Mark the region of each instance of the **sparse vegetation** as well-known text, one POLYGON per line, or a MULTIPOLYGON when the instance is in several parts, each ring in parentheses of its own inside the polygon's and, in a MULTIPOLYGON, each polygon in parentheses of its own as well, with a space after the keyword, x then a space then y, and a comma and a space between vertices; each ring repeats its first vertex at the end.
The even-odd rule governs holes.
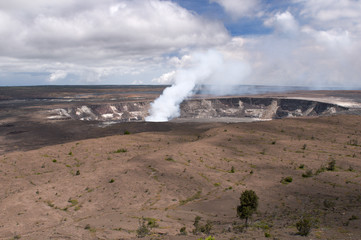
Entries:
MULTIPOLYGON (((361 201, 360 186, 361 167, 358 160, 361 155, 361 148, 347 145, 347 141, 361 135, 361 130, 355 119, 347 120, 338 126, 334 122, 339 116, 332 118, 326 116, 320 121, 316 119, 290 119, 264 123, 236 123, 228 124, 218 123, 214 129, 212 123, 192 129, 192 124, 168 124, 169 132, 152 132, 152 124, 148 124, 146 133, 138 134, 133 133, 138 125, 131 126, 132 136, 120 136, 116 134, 99 139, 84 140, 77 148, 74 142, 65 143, 61 146, 54 145, 29 152, 14 151, 0 156, 0 174, 4 181, 2 185, 5 199, 1 204, 6 218, 0 224, 3 232, 10 232, 8 239, 14 238, 14 234, 22 234, 22 239, 51 236, 60 224, 64 232, 70 230, 74 238, 133 238, 137 235, 149 239, 175 238, 194 239, 210 236, 220 239, 283 239, 298 238, 327 239, 332 238, 339 239, 361 235, 359 225, 361 216, 358 212, 361 201), (246 189, 255 191, 259 197, 258 210, 241 209, 241 193, 246 189), (295 227, 301 216, 308 217, 311 227, 308 237, 301 237, 304 231, 301 222, 295 227), (36 230, 42 229, 40 233, 24 232, 23 221, 36 230), (10 199, 26 199, 26 206, 10 199), (144 231, 140 229, 143 214, 152 218, 144 218, 144 231), (192 225, 197 215, 201 216, 196 227, 192 225), (41 207, 45 208, 43 212, 28 210, 41 207), (234 196, 240 198, 240 202, 232 203, 234 196), (263 149, 267 149, 266 155, 258 154, 263 149), (314 142, 310 140, 311 134, 317 136, 314 142), (223 126, 227 126, 229 132, 223 133, 223 126), (280 126, 285 129, 284 135, 279 132, 280 126), (335 159, 334 168, 330 168, 330 162, 335 159), (67 156, 70 149, 75 156, 67 156), (44 223, 44 213, 49 221, 44 223), (192 235, 193 228, 198 236, 192 235), (201 134, 201 140, 194 139, 201 134), (13 224, 6 224, 8 218, 13 224), (357 133, 353 133, 353 128, 358 129, 357 133), (306 130, 301 133, 301 126, 306 130), (248 219, 243 215, 248 212, 248 219), (72 226, 79 230, 72 231, 72 226), (296 150, 304 152, 299 155, 296 150), (302 149, 305 142, 308 146, 302 149), (299 134, 302 140, 297 140, 299 134), (227 142, 228 137, 233 141, 227 142), (314 218, 319 220, 318 225, 314 218)), ((122 127, 130 124, 119 125, 120 135, 124 135, 122 127)), ((160 128, 157 123, 155 129, 160 128)))
POLYGON ((125 130, 124 133, 124 135, 129 135, 131 133, 127 130, 125 130))
POLYGON ((349 219, 349 221, 356 220, 360 219, 359 218, 358 216, 354 215, 352 215, 349 219))
POLYGON ((314 175, 319 175, 321 173, 326 171, 326 168, 323 166, 321 166, 321 167, 317 169, 314 175))
POLYGON ((350 139, 347 143, 348 145, 355 146, 359 146, 358 139, 350 139))
POLYGON ((197 234, 201 232, 206 234, 210 234, 211 231, 213 227, 213 223, 210 221, 208 219, 205 225, 201 225, 200 222, 200 220, 203 219, 199 216, 196 216, 193 224, 194 228, 192 232, 194 233, 192 234, 197 234))
POLYGON ((197 192, 197 193, 190 197, 184 200, 180 200, 180 205, 183 205, 189 202, 200 198, 202 192, 200 191, 197 192))

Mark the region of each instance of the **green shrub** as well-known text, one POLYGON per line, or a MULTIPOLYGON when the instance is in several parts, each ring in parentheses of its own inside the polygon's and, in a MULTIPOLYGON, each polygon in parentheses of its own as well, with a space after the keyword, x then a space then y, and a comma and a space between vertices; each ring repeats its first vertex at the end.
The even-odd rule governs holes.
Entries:
POLYGON ((207 220, 206 224, 201 228, 201 232, 205 233, 206 234, 210 234, 211 231, 213 227, 213 223, 211 221, 207 220))
POLYGON ((201 225, 200 222, 201 219, 203 219, 199 216, 196 216, 193 224, 194 228, 192 232, 194 233, 192 234, 197 234, 201 232, 206 234, 210 234, 211 230, 212 230, 213 226, 212 222, 208 220, 205 225, 201 225))
POLYGON ((335 166, 336 162, 333 158, 328 164, 327 170, 330 171, 334 171, 335 170, 335 166))
POLYGON ((115 153, 123 153, 127 152, 127 149, 121 148, 122 149, 117 149, 117 150, 113 152, 115 153))
POLYGON ((310 169, 305 172, 307 173, 304 173, 303 172, 302 177, 306 178, 314 176, 313 175, 313 173, 311 169, 310 169))
POLYGON ((201 227, 200 222, 201 218, 200 216, 196 216, 193 224, 194 228, 192 232, 194 233, 192 234, 197 234, 201 231, 201 227))
POLYGON ((320 168, 316 170, 315 175, 318 175, 323 172, 327 170, 326 169, 324 166, 321 166, 320 168))
POLYGON ((358 220, 360 218, 358 216, 354 215, 352 215, 349 219, 350 221, 354 220, 358 220))
POLYGON ((302 236, 307 236, 310 232, 312 227, 311 220, 307 218, 302 218, 301 220, 296 223, 296 227, 298 231, 298 234, 302 236))
POLYGON ((169 157, 165 158, 166 161, 175 162, 175 161, 172 157, 169 157))
POLYGON ((186 227, 182 227, 180 230, 180 235, 187 235, 186 227))
POLYGON ((159 227, 158 222, 157 224, 156 219, 152 218, 148 218, 144 219, 147 220, 147 226, 150 228, 155 228, 159 227))
POLYGON ((352 139, 348 141, 347 144, 353 146, 359 146, 358 143, 359 145, 358 140, 359 139, 352 139))
POLYGON ((327 209, 334 208, 335 206, 335 202, 331 201, 332 200, 325 199, 323 202, 324 207, 327 209))
POLYGON ((293 180, 293 178, 289 176, 288 177, 282 178, 280 182, 283 184, 287 184, 292 182, 293 180))
POLYGON ((150 233, 150 229, 149 228, 145 223, 145 219, 143 217, 140 221, 139 219, 139 226, 137 230, 136 229, 137 236, 138 238, 142 238, 149 234, 150 233))
POLYGON ((215 240, 215 238, 211 236, 206 237, 205 239, 201 238, 197 239, 198 240, 215 240))
POLYGON ((112 183, 116 180, 112 179, 108 182, 111 183, 112 183))
POLYGON ((127 130, 125 130, 124 133, 124 135, 129 135, 131 133, 127 130))

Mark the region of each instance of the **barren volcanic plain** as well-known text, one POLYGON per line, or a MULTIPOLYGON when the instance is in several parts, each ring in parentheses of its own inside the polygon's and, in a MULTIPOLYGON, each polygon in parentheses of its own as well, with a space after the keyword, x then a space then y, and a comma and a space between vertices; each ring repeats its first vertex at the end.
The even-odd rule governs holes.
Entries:
POLYGON ((199 96, 184 104, 181 119, 164 123, 144 122, 142 118, 150 102, 160 95, 164 87, 120 87, 104 86, 100 87, 48 87, 0 88, 0 239, 138 239, 143 221, 145 239, 197 239, 211 236, 218 239, 361 239, 361 91, 301 91, 286 93, 261 94, 252 96, 236 96, 221 99, 199 96), (236 209, 243 190, 254 190, 259 198, 259 207, 250 219, 248 228, 244 228, 244 220, 238 218, 236 209), (295 224, 304 218, 310 220, 313 228, 307 237, 300 236, 295 224), (194 220, 197 216, 201 217, 200 225, 208 227, 209 233, 204 231, 195 232, 194 220), (204 121, 211 115, 220 120, 222 113, 227 115, 226 120, 204 121), (235 116, 240 116, 253 121, 235 122, 235 116), (193 106, 203 106, 203 111, 197 110, 193 106), (296 102, 305 105, 295 107, 296 102), (228 111, 224 106, 232 106, 228 111), (198 102, 194 99, 204 99, 198 102))

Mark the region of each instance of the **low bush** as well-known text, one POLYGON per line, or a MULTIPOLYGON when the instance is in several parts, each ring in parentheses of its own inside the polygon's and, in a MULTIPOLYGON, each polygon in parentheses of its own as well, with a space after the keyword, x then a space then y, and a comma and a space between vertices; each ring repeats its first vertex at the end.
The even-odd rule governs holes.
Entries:
POLYGON ((180 230, 180 235, 187 235, 186 227, 182 227, 180 230))
POLYGON ((296 223, 296 227, 298 231, 298 234, 302 236, 307 236, 310 232, 312 227, 311 220, 307 218, 303 218, 296 223))
POLYGON ((303 173, 302 176, 304 178, 312 177, 313 175, 313 173, 311 169, 310 169, 305 172, 307 173, 303 173))
POLYGON ((288 177, 282 178, 280 182, 283 184, 287 184, 292 182, 293 180, 293 178, 289 176, 288 177))
POLYGON ((149 228, 145 223, 145 219, 143 217, 140 221, 139 219, 139 226, 137 230, 136 229, 137 236, 138 238, 142 238, 146 236, 150 233, 150 229, 149 228))
POLYGON ((336 162, 333 158, 328 164, 327 170, 330 171, 334 171, 335 169, 336 162))

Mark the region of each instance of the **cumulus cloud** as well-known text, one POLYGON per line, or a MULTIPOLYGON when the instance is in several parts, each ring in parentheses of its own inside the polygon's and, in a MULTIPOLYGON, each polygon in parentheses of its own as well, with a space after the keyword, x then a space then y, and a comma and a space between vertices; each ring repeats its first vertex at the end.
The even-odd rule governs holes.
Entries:
POLYGON ((162 74, 160 77, 152 79, 152 82, 155 83, 165 85, 169 84, 173 84, 174 82, 176 71, 173 70, 173 71, 166 73, 162 74))
MULTIPOLYGON (((241 82, 236 79, 232 84, 296 85, 321 87, 326 86, 360 86, 361 65, 358 54, 361 50, 361 0, 302 0, 280 1, 248 0, 208 0, 208 3, 218 3, 234 20, 229 28, 235 28, 238 22, 244 21, 250 24, 249 28, 263 28, 255 34, 232 36, 220 20, 212 20, 209 16, 224 16, 218 12, 210 14, 204 17, 192 10, 188 10, 169 0, 67 0, 59 1, 37 0, 0 1, 0 73, 2 77, 0 81, 13 73, 36 73, 43 78, 45 83, 74 83, 66 80, 74 78, 80 83, 101 83, 105 78, 115 84, 119 83, 170 84, 175 82, 177 70, 191 68, 193 52, 199 52, 209 49, 215 49, 226 59, 244 62, 242 71, 249 73, 241 82)), ((207 80, 209 83, 222 82, 222 78, 213 72, 207 80)), ((228 72, 238 74, 236 70, 226 66, 228 72)))
MULTIPOLYGON (((320 21, 313 18, 310 18, 305 15, 298 20, 288 11, 278 13, 265 21, 265 25, 274 30, 272 34, 256 37, 249 38, 244 46, 244 50, 248 52, 248 60, 254 69, 247 83, 258 83, 270 85, 288 85, 307 86, 313 88, 336 87, 346 87, 361 86, 359 78, 361 71, 361 64, 357 59, 357 53, 361 51, 360 36, 354 29, 352 24, 343 26, 343 28, 336 28, 331 24, 325 24, 320 28, 320 21)), ((309 6, 307 0, 307 6, 301 11, 304 15, 309 6)))
POLYGON ((298 24, 294 17, 293 16, 289 11, 285 11, 287 12, 279 13, 275 14, 274 16, 270 18, 265 21, 265 25, 270 27, 274 27, 276 31, 276 33, 287 34, 296 34, 298 31, 298 24))
POLYGON ((67 73, 66 72, 61 70, 58 70, 56 71, 50 75, 49 80, 51 82, 52 82, 56 81, 60 79, 64 79, 67 75, 67 73))
POLYGON ((261 14, 257 12, 260 10, 260 4, 261 4, 260 0, 210 0, 210 2, 215 2, 222 6, 226 12, 230 14, 234 19, 236 19, 247 16, 252 16, 256 13, 261 14))
MULTIPOLYGON (((33 65, 34 71, 47 71, 57 65, 62 68, 57 70, 71 72, 77 74, 88 69, 94 73, 89 73, 90 79, 102 75, 102 71, 123 72, 122 66, 128 69, 160 63, 165 55, 192 48, 206 48, 222 44, 229 40, 229 34, 222 24, 216 21, 207 20, 193 12, 189 11, 170 1, 152 0, 126 0, 114 1, 78 0, 52 1, 38 0, 29 2, 24 0, 14 0, 0 2, 0 38, 2 43, 0 47, 0 55, 24 65, 28 68, 33 65)), ((8 63, 0 62, 0 72, 9 70, 2 67, 8 63)))

